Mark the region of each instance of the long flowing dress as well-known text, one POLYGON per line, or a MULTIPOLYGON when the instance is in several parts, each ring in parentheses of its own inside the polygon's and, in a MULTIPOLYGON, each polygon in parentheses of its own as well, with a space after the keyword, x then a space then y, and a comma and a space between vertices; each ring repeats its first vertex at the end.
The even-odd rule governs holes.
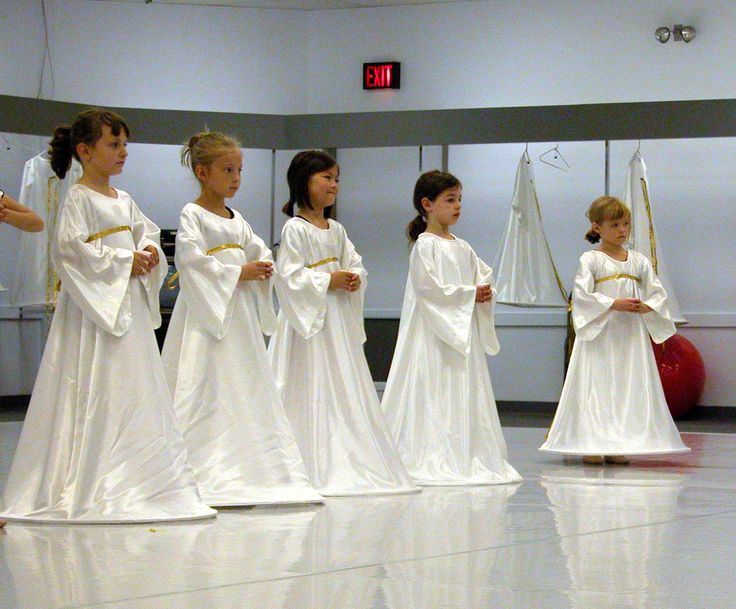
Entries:
POLYGON ((117 198, 109 197, 78 184, 71 187, 62 209, 52 259, 62 282, 58 302, 18 446, 0 504, 0 515, 7 519, 49 522, 131 522, 193 519, 213 516, 215 512, 201 501, 177 424, 153 330, 160 322, 158 292, 167 270, 157 227, 143 215, 127 193, 117 190, 117 198), (156 246, 161 262, 146 276, 130 277, 134 251, 150 245, 156 246))
POLYGON ((507 461, 507 448, 501 429, 485 354, 494 355, 500 350, 494 326, 493 299, 490 303, 476 304, 476 285, 493 283, 493 273, 466 241, 456 238, 451 240, 423 232, 412 249, 397 344, 382 402, 382 406, 401 457, 411 477, 420 485, 500 484, 518 481, 522 478, 507 461))
POLYGON ((321 229, 300 218, 292 218, 285 223, 278 252, 275 284, 280 305, 277 331, 269 345, 269 352, 286 412, 291 422, 311 480, 321 495, 354 495, 417 492, 400 459, 385 422, 362 347, 365 337, 362 314, 366 275, 361 259, 340 223, 330 220, 328 229, 321 229), (343 269, 361 276, 361 290, 352 293, 328 290, 332 272, 343 269))
POLYGON ((664 395, 650 339, 659 345, 676 332, 668 309, 666 293, 646 256, 632 250, 625 261, 619 261, 600 251, 590 250, 581 256, 573 290, 573 304, 572 315, 576 338, 569 367, 556 414, 547 438, 539 450, 576 455, 640 455, 684 452, 690 450, 682 441, 668 409, 664 395), (610 308, 616 298, 639 298, 653 310, 644 314, 614 311, 610 308))
POLYGON ((231 219, 220 217, 191 202, 182 209, 176 239, 176 264, 181 288, 168 330, 163 355, 167 377, 197 483, 204 501, 211 506, 319 502, 323 500, 310 485, 301 456, 277 392, 262 333, 270 335, 276 330, 276 317, 273 310, 271 281, 239 281, 242 264, 254 261, 272 261, 271 252, 238 212, 233 210, 231 219))

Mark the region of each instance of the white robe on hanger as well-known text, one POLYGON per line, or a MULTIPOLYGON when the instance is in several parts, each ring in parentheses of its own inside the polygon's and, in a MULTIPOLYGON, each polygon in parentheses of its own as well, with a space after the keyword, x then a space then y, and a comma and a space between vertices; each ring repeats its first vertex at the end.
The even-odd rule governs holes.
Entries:
POLYGON ((629 207, 631 211, 631 247, 648 257, 654 267, 655 271, 666 291, 668 296, 668 305, 674 324, 683 325, 687 323, 680 310, 669 275, 660 242, 657 238, 656 229, 650 202, 649 185, 646 166, 638 150, 632 157, 628 165, 623 200, 629 207))
POLYGON ((215 512, 201 501, 177 423, 153 331, 160 323, 158 292, 167 270, 166 259, 159 246, 159 229, 142 214, 128 194, 117 190, 117 198, 107 197, 79 184, 71 187, 62 209, 53 252, 54 264, 63 282, 33 393, 6 486, 0 501, 0 516, 8 519, 48 522, 100 523, 184 520, 214 516, 215 512), (158 248, 160 263, 146 276, 130 277, 134 251, 152 245, 158 248), (121 227, 120 231, 95 238, 95 234, 121 227))
POLYGON ((396 347, 382 402, 382 407, 402 459, 410 475, 418 485, 502 484, 521 480, 521 476, 507 461, 507 448, 501 429, 485 354, 495 355, 499 350, 494 324, 493 303, 475 303, 477 284, 494 284, 492 271, 475 253, 469 244, 461 239, 448 240, 429 233, 422 233, 413 246, 396 347))
POLYGON ((9 291, 8 305, 15 307, 55 304, 57 296, 55 289, 58 279, 51 262, 51 245, 55 236, 61 208, 68 190, 82 175, 81 165, 74 159, 64 179, 60 180, 51 168, 49 157, 45 152, 29 160, 25 163, 19 198, 19 202, 41 217, 45 224, 44 231, 34 233, 22 232, 19 237, 18 253, 13 282, 9 291))
POLYGON ((291 422, 311 480, 321 495, 354 495, 417 492, 402 463, 388 431, 362 347, 365 337, 362 314, 366 275, 361 259, 340 223, 330 220, 328 229, 321 229, 300 218, 292 218, 284 224, 277 259, 276 288, 281 308, 277 330, 269 346, 269 352, 285 408, 291 422), (355 292, 328 291, 332 271, 343 269, 361 276, 361 289, 355 292))
POLYGON ((576 338, 566 378, 555 417, 546 440, 539 450, 566 454, 587 455, 639 455, 684 452, 690 450, 682 441, 668 409, 650 339, 659 344, 676 333, 668 308, 667 296, 647 257, 635 251, 628 251, 627 261, 619 261, 598 250, 590 250, 581 256, 574 287, 572 316, 576 334, 576 338), (638 298, 653 310, 644 314, 614 311, 610 308, 616 298, 638 298))
POLYGON ((272 261, 271 252, 238 212, 233 210, 233 218, 223 218, 191 202, 182 209, 176 239, 176 264, 181 288, 167 333, 163 356, 167 377, 195 476, 203 501, 212 506, 321 502, 321 498, 310 485, 292 430, 278 395, 262 333, 273 334, 277 325, 273 307, 271 281, 239 281, 242 264, 254 261, 272 261))
POLYGON ((519 159, 516 175, 514 191, 509 218, 506 228, 504 239, 495 256, 494 261, 497 277, 498 303, 526 307, 567 307, 567 295, 559 277, 544 233, 531 160, 526 152, 519 159))

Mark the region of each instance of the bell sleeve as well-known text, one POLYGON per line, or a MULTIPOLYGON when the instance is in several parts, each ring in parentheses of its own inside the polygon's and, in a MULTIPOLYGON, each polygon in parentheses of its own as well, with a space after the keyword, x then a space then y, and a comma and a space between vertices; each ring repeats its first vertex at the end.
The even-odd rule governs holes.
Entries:
POLYGON ((352 242, 350 241, 344 228, 340 225, 342 231, 343 241, 341 260, 341 268, 356 274, 360 276, 360 286, 358 290, 354 292, 347 293, 350 302, 352 321, 358 336, 361 343, 365 343, 366 337, 364 323, 364 305, 367 286, 367 271, 363 265, 362 258, 357 252, 352 242))
POLYGON ((89 236, 94 230, 89 226, 85 201, 76 190, 68 193, 59 217, 57 232, 52 245, 52 260, 62 283, 62 288, 82 311, 83 315, 103 330, 116 336, 122 336, 130 329, 132 322, 130 297, 127 293, 133 261, 133 251, 120 248, 112 248, 99 242, 85 243, 89 236))
POLYGON ((277 258, 275 286, 280 307, 292 327, 305 339, 309 339, 320 331, 324 324, 327 302, 327 294, 331 278, 330 273, 317 269, 306 268, 312 261, 305 260, 306 236, 301 229, 292 222, 287 222, 284 226, 277 258))
POLYGON ((640 287, 641 291, 640 300, 653 310, 641 315, 652 339, 655 343, 660 344, 676 333, 676 329, 671 317, 667 302, 667 294, 662 284, 654 271, 650 261, 646 256, 641 256, 642 261, 641 282, 640 287))
POLYGON ((180 294, 193 316, 209 334, 219 340, 226 336, 232 314, 231 302, 241 274, 241 266, 232 264, 224 264, 213 255, 207 255, 207 245, 196 214, 185 207, 182 211, 176 237, 175 262, 179 274, 180 294))
POLYGON ((149 246, 154 246, 157 250, 159 262, 150 273, 138 276, 145 290, 153 328, 157 328, 161 325, 160 302, 159 293, 168 273, 168 266, 166 257, 160 245, 160 228, 143 214, 131 198, 132 216, 131 227, 136 250, 142 251, 149 246))
POLYGON ((581 256, 573 287, 572 298, 572 317, 577 340, 590 341, 597 337, 605 326, 609 318, 614 299, 599 292, 595 292, 594 260, 588 252, 581 256))
POLYGON ((437 270, 435 247, 431 239, 419 239, 413 246, 410 263, 410 278, 416 295, 417 305, 422 317, 436 335, 444 342, 466 356, 470 350, 470 334, 476 295, 476 286, 447 284, 442 281, 437 270))
POLYGON ((495 328, 495 324, 494 313, 497 294, 492 269, 471 250, 476 265, 475 280, 476 285, 489 284, 491 288, 492 297, 490 302, 484 303, 475 303, 475 309, 477 313, 480 339, 484 352, 490 355, 494 355, 498 353, 500 348, 495 328))
MULTIPOLYGON (((277 326, 277 319, 273 309, 273 276, 265 281, 250 281, 244 282, 246 288, 254 294, 261 332, 269 337, 275 333, 277 326)), ((246 223, 246 229, 243 247, 248 261, 274 262, 271 251, 262 239, 253 232, 250 226, 246 223)))

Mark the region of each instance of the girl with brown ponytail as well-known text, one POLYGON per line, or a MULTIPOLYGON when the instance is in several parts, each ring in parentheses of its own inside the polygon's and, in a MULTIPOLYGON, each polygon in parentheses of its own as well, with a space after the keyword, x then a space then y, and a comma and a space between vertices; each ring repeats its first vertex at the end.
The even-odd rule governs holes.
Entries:
POLYGON ((92 108, 81 113, 70 127, 58 127, 51 143, 51 166, 63 178, 74 156, 82 163, 83 177, 67 191, 52 249, 52 260, 61 280, 60 292, 25 422, 0 504, 0 515, 9 520, 74 523, 105 523, 180 520, 211 517, 215 512, 201 502, 178 427, 153 329, 160 324, 159 291, 168 270, 159 243, 159 229, 139 209, 129 194, 110 185, 110 179, 122 172, 127 156, 128 125, 114 112, 92 108))
POLYGON ((507 461, 507 451, 498 416, 485 356, 499 351, 493 320, 493 272, 475 253, 468 243, 452 234, 449 229, 458 221, 461 212, 462 188, 460 181, 451 174, 435 170, 422 174, 416 183, 413 200, 417 215, 407 228, 407 236, 413 244, 397 344, 382 403, 392 433, 410 475, 420 485, 505 484, 522 479, 507 461))
POLYGON ((591 224, 584 238, 599 247, 581 254, 572 295, 572 317, 576 338, 557 411, 546 441, 539 450, 582 457, 585 463, 599 465, 605 463, 623 465, 629 462, 628 455, 648 455, 689 451, 682 441, 667 406, 651 343, 662 343, 676 332, 667 304, 667 295, 647 256, 625 247, 630 234, 631 212, 617 197, 602 196, 592 202, 586 215, 591 224))

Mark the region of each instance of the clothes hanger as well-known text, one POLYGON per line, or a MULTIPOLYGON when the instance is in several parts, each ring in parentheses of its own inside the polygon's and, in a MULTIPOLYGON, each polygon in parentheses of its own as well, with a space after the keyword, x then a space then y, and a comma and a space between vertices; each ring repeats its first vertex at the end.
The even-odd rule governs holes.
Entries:
POLYGON ((559 143, 552 148, 541 154, 539 158, 541 162, 560 170, 565 171, 569 171, 571 167, 564 157, 559 149, 559 143))
POLYGON ((531 164, 531 159, 528 153, 528 143, 529 142, 525 143, 525 148, 524 153, 523 155, 525 159, 527 164, 531 164))

